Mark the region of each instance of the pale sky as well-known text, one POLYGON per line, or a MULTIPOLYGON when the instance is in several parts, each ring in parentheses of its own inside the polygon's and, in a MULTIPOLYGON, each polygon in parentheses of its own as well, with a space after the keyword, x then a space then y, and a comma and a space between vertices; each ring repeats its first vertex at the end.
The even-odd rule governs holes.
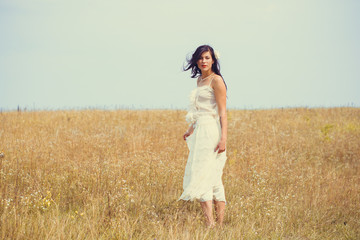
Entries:
POLYGON ((196 86, 196 80, 190 78, 190 72, 183 72, 182 68, 187 55, 191 54, 199 45, 209 44, 220 53, 221 72, 228 86, 228 107, 242 109, 290 107, 317 107, 360 106, 360 0, 275 0, 244 1, 240 0, 153 0, 0 0, 0 111, 15 110, 18 106, 32 110, 46 110, 92 108, 158 108, 187 109, 189 92, 196 86))

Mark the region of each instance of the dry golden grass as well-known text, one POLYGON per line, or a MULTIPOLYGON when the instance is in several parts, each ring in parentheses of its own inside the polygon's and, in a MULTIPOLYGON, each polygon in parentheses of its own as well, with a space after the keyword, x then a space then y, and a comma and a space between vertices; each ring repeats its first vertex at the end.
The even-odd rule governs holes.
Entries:
POLYGON ((185 111, 171 110, 133 111, 128 110, 102 111, 5 112, 0 114, 0 170, 0 239, 360 239, 360 108, 333 108, 330 109, 229 110, 228 158, 223 177, 228 202, 224 228, 208 229, 204 227, 202 214, 198 203, 188 203, 177 200, 182 191, 182 179, 187 156, 187 148, 182 136, 187 126, 184 120, 185 111))

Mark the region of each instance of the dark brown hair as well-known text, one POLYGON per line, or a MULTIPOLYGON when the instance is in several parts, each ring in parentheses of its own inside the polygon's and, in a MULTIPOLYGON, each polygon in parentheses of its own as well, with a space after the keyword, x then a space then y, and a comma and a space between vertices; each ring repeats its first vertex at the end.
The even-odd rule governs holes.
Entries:
MULTIPOLYGON (((210 52, 211 55, 214 62, 212 65, 212 71, 223 78, 220 72, 220 65, 218 60, 215 56, 214 50, 211 46, 207 45, 200 45, 195 51, 192 55, 190 59, 187 59, 187 65, 183 67, 183 71, 187 71, 191 69, 191 78, 195 78, 201 75, 201 71, 198 66, 197 62, 201 57, 201 55, 205 52, 210 52)), ((225 81, 223 80, 226 87, 227 88, 225 81)))

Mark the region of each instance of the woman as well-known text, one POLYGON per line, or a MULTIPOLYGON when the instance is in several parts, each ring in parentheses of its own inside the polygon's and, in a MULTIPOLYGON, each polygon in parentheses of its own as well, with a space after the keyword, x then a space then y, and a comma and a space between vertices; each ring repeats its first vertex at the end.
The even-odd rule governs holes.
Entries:
POLYGON ((226 108, 226 85, 220 73, 220 67, 214 52, 213 48, 207 45, 202 45, 196 49, 184 70, 186 71, 191 69, 193 79, 197 77, 197 88, 193 90, 190 98, 191 102, 189 111, 185 118, 191 125, 183 136, 187 143, 189 150, 189 154, 185 170, 183 182, 183 192, 180 199, 185 200, 199 200, 206 219, 207 226, 212 227, 215 225, 212 212, 212 206, 214 201, 217 223, 222 227, 225 207, 225 198, 224 189, 222 181, 222 173, 226 158, 227 121, 226 108))

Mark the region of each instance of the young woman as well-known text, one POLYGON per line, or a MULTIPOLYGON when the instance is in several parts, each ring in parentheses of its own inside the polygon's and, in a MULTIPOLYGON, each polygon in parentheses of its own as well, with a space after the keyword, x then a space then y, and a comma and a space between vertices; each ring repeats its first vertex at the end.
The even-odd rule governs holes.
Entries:
POLYGON ((187 61, 187 66, 183 69, 186 71, 191 69, 193 79, 197 77, 197 88, 193 90, 190 99, 190 109, 185 119, 191 124, 183 137, 186 141, 189 149, 189 154, 185 170, 183 182, 183 192, 180 199, 185 200, 199 200, 206 219, 207 226, 212 227, 215 225, 212 212, 212 205, 215 204, 216 220, 221 227, 223 223, 225 204, 225 195, 222 180, 222 173, 226 158, 227 121, 226 108, 226 95, 227 87, 221 75, 219 64, 212 47, 207 45, 198 46, 191 59, 187 61))

